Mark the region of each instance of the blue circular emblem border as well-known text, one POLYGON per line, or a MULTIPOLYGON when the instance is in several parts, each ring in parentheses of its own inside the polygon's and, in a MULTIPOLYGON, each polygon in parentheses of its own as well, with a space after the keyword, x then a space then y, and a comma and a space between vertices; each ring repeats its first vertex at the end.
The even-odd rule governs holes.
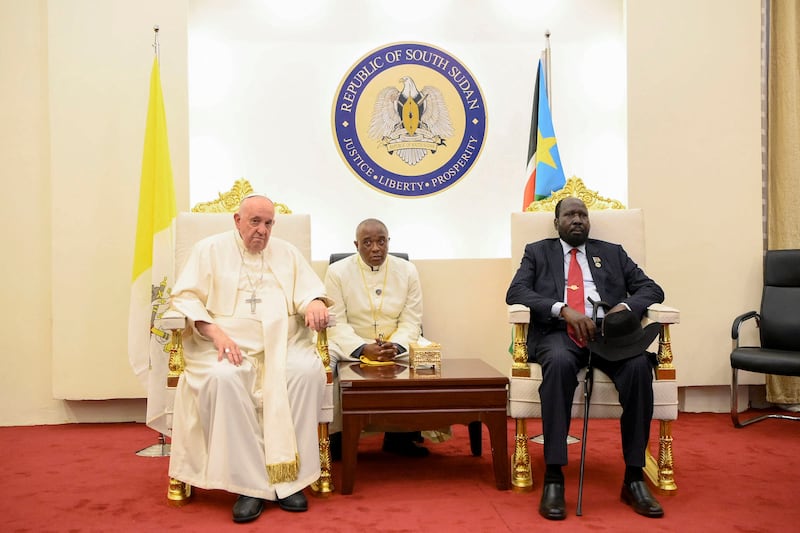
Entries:
POLYGON ((391 195, 402 197, 422 197, 442 192, 461 180, 471 169, 482 151, 487 129, 486 105, 482 92, 469 69, 449 53, 428 44, 416 42, 399 42, 384 46, 367 54, 344 76, 334 101, 333 122, 335 137, 340 154, 353 173, 369 186, 391 195), (406 52, 409 48, 437 54, 447 61, 448 69, 441 74, 456 87, 465 115, 465 129, 461 143, 449 160, 435 170, 422 175, 407 176, 387 170, 370 157, 360 141, 356 127, 355 113, 364 89, 369 85, 369 77, 383 69, 406 65, 416 65, 431 68, 428 64, 407 56, 406 52), (470 97, 454 81, 453 67, 458 67, 458 73, 473 91, 470 97), (368 174, 353 158, 346 155, 354 149, 360 158, 372 172, 368 174), (348 149, 345 145, 345 138, 353 143, 348 149), (358 80, 358 74, 368 77, 364 80, 358 80))

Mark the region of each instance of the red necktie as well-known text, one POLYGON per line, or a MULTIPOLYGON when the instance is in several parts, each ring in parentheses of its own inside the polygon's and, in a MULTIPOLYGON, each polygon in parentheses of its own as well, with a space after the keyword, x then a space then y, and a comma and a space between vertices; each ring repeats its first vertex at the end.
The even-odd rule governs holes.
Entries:
MULTIPOLYGON (((585 315, 585 311, 583 274, 577 259, 578 248, 573 248, 570 252, 571 256, 570 261, 567 279, 567 305, 571 308, 585 315)), ((580 341, 574 331, 572 327, 568 326, 567 331, 571 339, 580 347, 586 347, 585 341, 580 341)))

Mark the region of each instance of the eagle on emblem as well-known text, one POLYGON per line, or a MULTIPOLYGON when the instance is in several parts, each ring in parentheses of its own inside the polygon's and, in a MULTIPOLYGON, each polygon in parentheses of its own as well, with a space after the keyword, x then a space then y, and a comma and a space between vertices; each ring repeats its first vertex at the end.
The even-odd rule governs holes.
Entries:
POLYGON ((435 153, 439 146, 446 146, 445 140, 455 134, 452 125, 445 100, 440 90, 433 86, 426 86, 419 90, 411 77, 403 76, 400 80, 403 86, 400 90, 390 86, 381 90, 376 99, 370 124, 369 133, 370 138, 377 140, 385 147, 390 155, 395 154, 408 165, 416 165, 430 153, 435 153))

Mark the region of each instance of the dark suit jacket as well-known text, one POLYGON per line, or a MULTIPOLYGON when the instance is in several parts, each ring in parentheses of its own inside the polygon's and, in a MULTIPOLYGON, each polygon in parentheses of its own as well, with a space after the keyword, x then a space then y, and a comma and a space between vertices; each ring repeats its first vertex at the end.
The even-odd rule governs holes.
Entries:
MULTIPOLYGON (((506 304, 523 304, 531 309, 531 325, 529 329, 527 343, 529 356, 534 357, 537 340, 555 329, 563 329, 564 321, 550 316, 552 306, 557 302, 564 301, 565 278, 563 249, 558 238, 551 238, 527 244, 520 266, 509 287, 506 297, 506 304)), ((664 291, 634 263, 620 245, 589 238, 586 243, 586 253, 592 277, 602 300, 613 306, 623 302, 629 306, 632 312, 641 318, 650 304, 663 302, 664 291)))

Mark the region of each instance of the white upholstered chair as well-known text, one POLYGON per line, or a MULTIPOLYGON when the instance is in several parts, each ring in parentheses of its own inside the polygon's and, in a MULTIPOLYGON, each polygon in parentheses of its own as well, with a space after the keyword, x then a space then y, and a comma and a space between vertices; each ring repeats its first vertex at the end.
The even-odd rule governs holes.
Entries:
MULTIPOLYGON (((233 226, 233 215, 243 197, 252 192, 252 188, 246 180, 239 180, 228 193, 220 194, 220 199, 195 206, 190 213, 178 213, 175 231, 175 272, 180 273, 193 245, 200 240, 211 235, 231 230, 233 226)), ((321 471, 320 479, 311 486, 314 491, 321 494, 333 492, 328 431, 328 425, 333 419, 333 382, 327 343, 327 334, 324 330, 317 335, 317 349, 325 367, 328 379, 322 408, 319 414, 319 428, 321 471)), ((296 246, 309 263, 311 259, 311 235, 310 214, 293 214, 285 204, 276 203, 276 223, 272 231, 272 236, 288 241, 296 246)), ((186 324, 185 316, 170 310, 155 322, 162 331, 172 331, 172 339, 168 348, 170 354, 169 371, 166 384, 168 388, 175 388, 184 369, 181 333, 186 324)), ((190 498, 191 488, 180 480, 170 479, 167 499, 174 502, 181 502, 190 498)))
MULTIPOLYGON (((571 178, 563 188, 548 199, 532 203, 527 212, 511 213, 512 276, 519 267, 526 243, 558 236, 553 223, 556 201, 573 195, 584 201, 590 211, 591 237, 621 244, 631 258, 645 270, 644 216, 641 209, 624 209, 621 203, 600 197, 593 191, 587 190, 579 178, 571 178)), ((514 328, 513 363, 511 371, 509 398, 509 415, 516 420, 515 450, 512 459, 512 484, 516 490, 526 490, 533 486, 525 418, 541 418, 541 406, 538 390, 542 379, 541 368, 538 364, 528 362, 526 342, 530 313, 527 307, 513 304, 509 309, 509 321, 514 328)), ((645 320, 661 323, 658 345, 658 365, 654 382, 654 419, 659 421, 660 431, 657 459, 648 448, 645 472, 655 487, 664 491, 675 491, 677 487, 674 480, 673 469, 671 421, 678 419, 678 396, 670 340, 669 325, 679 322, 679 311, 661 304, 650 306, 645 320)), ((590 418, 618 418, 622 415, 617 392, 609 377, 595 368, 594 383, 590 405, 590 418)), ((579 385, 576 389, 572 410, 572 418, 583 418, 583 387, 579 385)), ((584 380, 585 368, 578 376, 579 384, 584 380)))

